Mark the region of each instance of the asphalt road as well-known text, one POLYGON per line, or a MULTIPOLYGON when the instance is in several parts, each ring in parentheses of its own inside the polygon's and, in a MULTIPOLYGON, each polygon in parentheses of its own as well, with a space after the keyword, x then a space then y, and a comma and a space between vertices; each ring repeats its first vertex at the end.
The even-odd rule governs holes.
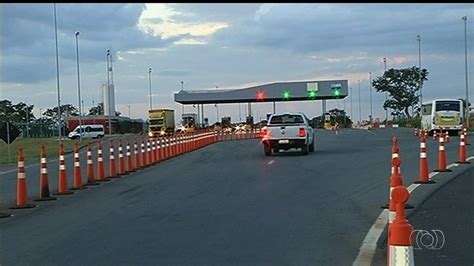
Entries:
MULTIPOLYGON (((307 156, 301 156, 297 153, 286 153, 271 157, 264 157, 262 145, 256 140, 221 142, 161 163, 133 174, 52 202, 45 202, 33 209, 12 211, 14 217, 0 219, 1 247, 0 264, 5 265, 178 265, 242 265, 351 265, 357 255, 361 242, 381 210, 380 206, 388 203, 391 149, 391 137, 396 134, 399 138, 402 175, 406 186, 418 179, 419 143, 412 130, 398 128, 369 131, 361 130, 341 130, 337 136, 333 131, 316 130, 316 151, 307 156)), ((458 138, 453 138, 447 145, 447 164, 457 161, 458 138)), ((428 141, 428 152, 430 172, 437 167, 437 143, 428 141)), ((1 180, 13 177, 2 174, 1 180)), ((468 154, 474 154, 471 144, 468 154)))
POLYGON ((474 201, 474 185, 473 187, 474 167, 463 173, 431 195, 414 215, 410 217, 410 222, 415 229, 420 230, 426 230, 424 237, 420 232, 418 238, 418 243, 414 240, 415 265, 474 265, 474 256, 472 252, 474 249, 474 211, 473 207, 474 201), (433 240, 439 240, 436 242, 431 242, 431 238, 428 237, 428 233, 433 236, 433 240))

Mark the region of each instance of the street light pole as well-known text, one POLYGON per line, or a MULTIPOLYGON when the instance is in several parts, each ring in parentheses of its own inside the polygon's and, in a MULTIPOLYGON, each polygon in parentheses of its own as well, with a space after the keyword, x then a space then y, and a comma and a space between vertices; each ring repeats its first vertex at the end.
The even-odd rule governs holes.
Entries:
POLYGON ((355 119, 353 117, 353 100, 352 91, 352 87, 350 87, 350 112, 351 120, 355 119))
POLYGON ((61 145, 62 133, 61 112, 60 105, 60 90, 59 69, 59 57, 58 46, 57 25, 56 4, 54 3, 53 2, 54 14, 55 35, 56 65, 57 86, 57 91, 58 115, 57 120, 58 118, 58 132, 59 142, 61 145))
POLYGON ((149 93, 150 97, 149 102, 150 100, 150 111, 152 108, 152 95, 151 82, 151 78, 152 68, 150 67, 148 71, 149 75, 149 93))
MULTIPOLYGON (((388 122, 388 108, 389 107, 385 108, 386 112, 386 116, 385 123, 387 126, 388 122)), ((386 71, 386 59, 384 56, 383 60, 384 64, 384 75, 386 71)), ((388 92, 386 92, 385 95, 385 101, 389 100, 388 99, 388 92)))
POLYGON ((470 121, 470 114, 469 101, 468 82, 468 66, 467 47, 467 16, 463 16, 462 19, 464 21, 464 25, 465 45, 465 76, 466 92, 466 96, 467 114, 466 127, 469 127, 470 121))
MULTIPOLYGON (((111 56, 110 52, 110 48, 106 50, 107 54, 106 53, 107 61, 107 90, 106 90, 108 97, 107 96, 108 103, 108 107, 107 105, 108 111, 108 118, 109 136, 111 136, 112 129, 111 122, 111 102, 110 79, 110 72, 109 57, 111 56)), ((105 105, 104 107, 104 115, 105 113, 105 105)))
POLYGON ((80 33, 81 32, 77 31, 75 33, 76 48, 76 52, 77 72, 77 76, 78 88, 78 92, 79 112, 79 127, 80 131, 79 137, 79 141, 82 142, 82 132, 82 110, 81 99, 80 80, 80 73, 79 56, 78 37, 80 33))
POLYGON ((358 80, 358 92, 359 98, 358 96, 359 100, 358 106, 359 108, 359 123, 362 124, 361 113, 361 97, 360 84, 360 80, 358 80))
POLYGON ((131 118, 130 111, 130 105, 127 105, 128 109, 128 113, 130 119, 131 118))
MULTIPOLYGON (((216 123, 219 122, 219 107, 217 103, 215 104, 216 110, 216 123)), ((218 85, 216 85, 216 90, 218 90, 218 85)))
POLYGON ((369 72, 369 84, 370 100, 370 123, 372 123, 373 116, 372 101, 372 91, 371 76, 371 72, 369 72))
POLYGON ((422 75, 421 62, 421 37, 422 36, 418 35, 417 36, 419 55, 419 81, 420 99, 420 109, 423 102, 422 91, 422 78, 421 73, 422 75))

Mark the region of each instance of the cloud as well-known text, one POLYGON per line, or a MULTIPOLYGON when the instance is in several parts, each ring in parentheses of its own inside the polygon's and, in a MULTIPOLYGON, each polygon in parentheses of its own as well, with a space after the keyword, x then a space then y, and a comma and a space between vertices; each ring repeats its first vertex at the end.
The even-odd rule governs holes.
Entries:
POLYGON ((435 49, 449 54, 453 48, 458 48, 462 43, 463 36, 462 25, 460 18, 469 10, 474 11, 474 6, 470 4, 435 4, 429 5, 419 4, 272 4, 268 6, 264 3, 252 19, 241 20, 237 25, 222 30, 216 33, 216 39, 223 43, 238 46, 255 46, 271 48, 282 48, 301 53, 339 53, 343 51, 358 51, 389 55, 417 51, 416 35, 421 34, 424 41, 424 49, 435 49))
MULTIPOLYGON (((138 20, 146 6, 138 4, 57 4, 58 41, 61 64, 66 69, 74 66, 72 62, 76 59, 75 40, 74 32, 79 31, 79 43, 81 59, 86 62, 103 62, 105 58, 105 50, 110 46, 116 60, 116 52, 144 48, 166 47, 183 36, 179 36, 165 40, 158 36, 151 36, 138 28, 138 20)), ((3 4, 1 9, 3 19, 2 30, 3 41, 2 48, 3 78, 5 82, 32 82, 51 79, 55 74, 55 41, 53 4, 3 4), (34 73, 26 76, 19 73, 34 73), (22 66, 20 72, 18 66, 22 66)))

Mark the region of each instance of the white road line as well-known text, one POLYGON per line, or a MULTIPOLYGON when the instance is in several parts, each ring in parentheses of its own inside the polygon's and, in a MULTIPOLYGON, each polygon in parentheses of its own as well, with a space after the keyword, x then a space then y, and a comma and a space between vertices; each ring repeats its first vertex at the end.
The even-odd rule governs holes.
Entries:
MULTIPOLYGON (((388 210, 384 209, 380 214, 373 225, 369 230, 360 247, 359 252, 356 259, 353 263, 354 266, 363 265, 371 265, 377 247, 377 243, 388 222, 388 210)), ((419 188, 420 184, 412 184, 407 188, 411 194, 418 186, 419 188)), ((456 163, 453 163, 449 165, 448 164, 447 168, 451 168, 460 165, 456 163)), ((438 172, 432 172, 428 174, 430 179, 434 176, 438 174, 438 172)), ((474 156, 472 156, 467 158, 467 160, 473 160, 474 156)))
POLYGON ((274 163, 274 160, 271 160, 266 164, 270 165, 274 163))
POLYGON ((377 134, 370 130, 368 130, 366 131, 374 135, 378 135, 377 134))
POLYGON ((388 209, 384 209, 377 218, 375 222, 372 226, 364 239, 360 248, 359 253, 356 259, 353 263, 354 266, 365 265, 371 265, 371 263, 377 247, 377 242, 384 230, 388 222, 388 209))

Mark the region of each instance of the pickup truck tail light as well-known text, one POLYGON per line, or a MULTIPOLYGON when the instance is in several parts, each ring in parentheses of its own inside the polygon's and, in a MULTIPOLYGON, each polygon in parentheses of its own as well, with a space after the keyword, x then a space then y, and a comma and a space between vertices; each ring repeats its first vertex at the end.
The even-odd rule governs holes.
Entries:
POLYGON ((299 136, 301 137, 305 137, 306 133, 304 128, 300 128, 299 131, 299 136))
POLYGON ((267 136, 268 132, 267 133, 267 129, 262 129, 261 133, 261 137, 263 137, 267 136))

